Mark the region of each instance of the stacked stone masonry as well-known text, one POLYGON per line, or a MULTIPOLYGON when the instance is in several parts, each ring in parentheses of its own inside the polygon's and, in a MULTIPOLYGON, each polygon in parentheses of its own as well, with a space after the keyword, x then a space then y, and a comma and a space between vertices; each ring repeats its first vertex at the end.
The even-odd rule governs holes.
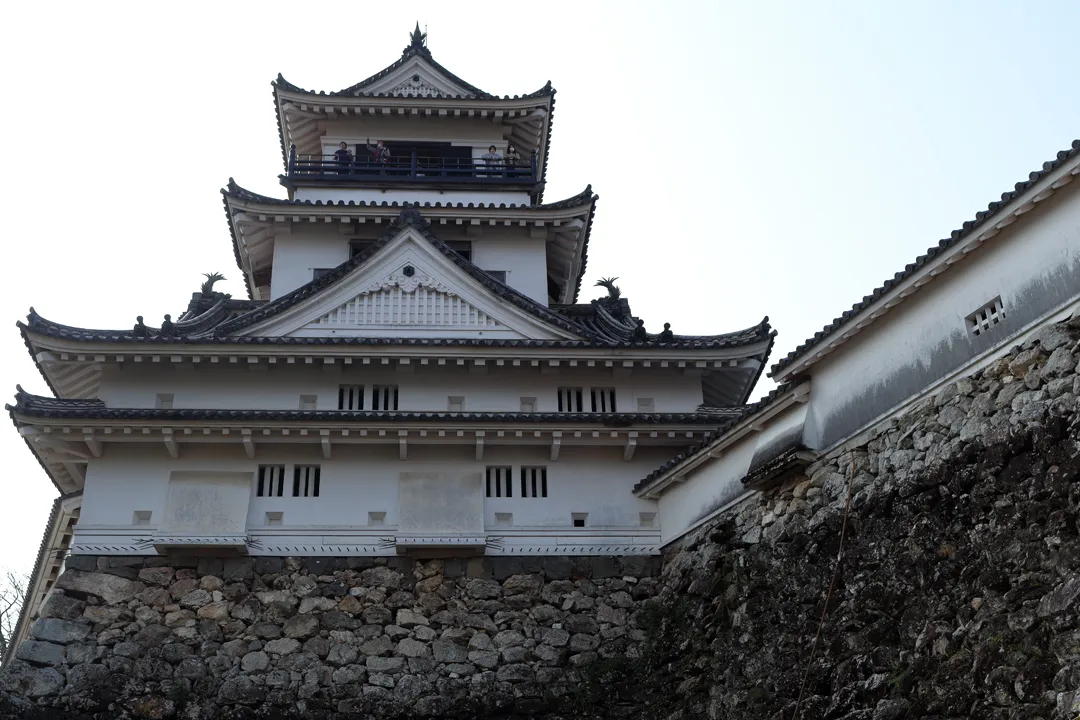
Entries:
POLYGON ((559 718, 879 720, 959 718, 1073 720, 1080 710, 1080 318, 1050 327, 1012 353, 827 456, 668 548, 661 573, 655 559, 567 558, 422 561, 308 558, 202 559, 74 557, 3 679, 10 711, 68 718, 207 718, 302 717, 363 718, 559 718))

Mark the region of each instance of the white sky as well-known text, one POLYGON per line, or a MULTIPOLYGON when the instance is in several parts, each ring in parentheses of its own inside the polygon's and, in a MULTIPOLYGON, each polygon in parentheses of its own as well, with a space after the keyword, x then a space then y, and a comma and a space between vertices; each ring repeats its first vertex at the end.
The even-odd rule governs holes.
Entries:
MULTIPOLYGON (((592 232, 583 301, 603 294, 591 283, 612 274, 650 331, 668 321, 677 333, 719 333, 756 324, 766 313, 780 333, 772 360, 777 360, 1080 135, 1078 3, 910 0, 904 3, 828 2, 558 2, 534 3, 439 2, 365 3, 11 3, 1 12, 0 62, 5 70, 0 129, 6 145, 0 182, 8 224, 1 252, 10 276, 1 289, 0 392, 10 399, 18 382, 31 392, 48 393, 13 324, 32 306, 49 319, 86 327, 129 328, 139 313, 156 325, 164 313, 179 314, 207 271, 223 271, 229 280, 217 288, 244 297, 218 189, 232 176, 249 190, 284 197, 276 178, 282 168, 270 83, 278 72, 301 87, 337 91, 396 61, 416 20, 430 31, 429 46, 438 61, 465 80, 497 95, 531 92, 550 79, 558 91, 545 200, 561 200, 591 183, 601 197, 592 232)), ((30 571, 55 490, 13 428, 0 432, 5 471, 0 509, 0 567, 30 571)))

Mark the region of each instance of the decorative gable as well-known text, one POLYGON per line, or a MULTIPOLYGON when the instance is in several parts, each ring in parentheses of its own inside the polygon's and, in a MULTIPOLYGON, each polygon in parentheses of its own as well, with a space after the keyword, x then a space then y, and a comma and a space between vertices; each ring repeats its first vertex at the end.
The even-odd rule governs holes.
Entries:
POLYGON ((425 328, 491 329, 508 330, 507 326, 460 296, 452 289, 427 273, 419 273, 409 266, 371 284, 358 292, 356 296, 323 315, 307 327, 336 328, 375 328, 386 326, 425 328))
POLYGON ((446 255, 412 225, 404 228, 372 256, 337 280, 304 298, 289 302, 289 295, 281 299, 282 309, 261 322, 245 329, 239 334, 272 337, 344 337, 550 340, 579 339, 575 334, 550 323, 528 307, 529 300, 521 301, 502 296, 446 255))
POLYGON ((380 94, 404 97, 476 97, 474 92, 451 79, 427 62, 420 56, 415 56, 385 77, 370 85, 363 88, 363 93, 380 94))

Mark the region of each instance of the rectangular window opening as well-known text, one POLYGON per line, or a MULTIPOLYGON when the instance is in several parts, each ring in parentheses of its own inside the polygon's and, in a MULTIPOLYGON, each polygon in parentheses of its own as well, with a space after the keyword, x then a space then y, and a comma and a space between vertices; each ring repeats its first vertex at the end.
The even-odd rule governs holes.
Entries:
POLYGON ((588 513, 572 513, 572 526, 578 528, 582 528, 586 526, 587 516, 588 518, 588 513))
POLYGON ((279 511, 269 511, 265 513, 265 524, 268 526, 279 526, 283 524, 283 512, 279 511))
POLYGON ((472 241, 449 241, 445 243, 449 248, 457 253, 466 260, 471 262, 472 258, 472 241))
POLYGON ((537 397, 520 397, 520 412, 527 413, 533 413, 537 412, 537 397))
POLYGON ((376 385, 372 387, 372 410, 379 411, 394 411, 398 410, 398 386, 380 385, 376 385))
POLYGON ((495 525, 498 527, 509 527, 513 525, 513 514, 511 513, 496 512, 494 515, 495 519, 495 525))
POLYGON ((642 527, 654 527, 656 514, 655 512, 641 512, 639 515, 639 522, 642 527))
POLYGON ((257 472, 256 493, 257 497, 283 497, 285 465, 260 465, 257 472))
POLYGON ((512 469, 510 466, 488 466, 486 469, 486 481, 485 496, 491 498, 512 497, 512 477, 511 473, 512 469))
POLYGON ((579 413, 583 411, 583 389, 579 387, 564 387, 558 389, 558 412, 579 413))
POLYGON ((520 496, 526 498, 547 498, 547 476, 546 467, 541 466, 537 467, 527 467, 523 466, 520 470, 520 496))
POLYGON ((359 411, 364 409, 364 385, 340 385, 338 396, 338 410, 359 411))
POLYGON ((293 487, 292 497, 318 497, 320 493, 320 482, 321 468, 317 465, 311 465, 307 466, 299 465, 294 468, 293 487))
POLYGON ((611 413, 616 412, 615 395, 615 388, 591 388, 591 402, 592 412, 599 413, 611 413))
POLYGON ((464 412, 464 403, 465 399, 464 396, 448 396, 448 412, 464 412))
POLYGON ((133 514, 133 519, 132 524, 136 526, 149 526, 152 515, 152 511, 144 510, 136 510, 133 514))
POLYGON ((969 332, 974 336, 978 336, 989 331, 995 325, 1003 321, 1006 315, 1001 297, 998 296, 966 317, 966 324, 969 332))
POLYGON ((299 400, 299 409, 302 411, 313 411, 317 409, 317 395, 300 395, 299 400))
POLYGON ((381 511, 379 512, 368 512, 368 525, 374 527, 385 526, 386 511, 381 511))
POLYGON ((172 409, 174 402, 174 394, 170 393, 159 393, 156 395, 155 406, 156 409, 172 409))

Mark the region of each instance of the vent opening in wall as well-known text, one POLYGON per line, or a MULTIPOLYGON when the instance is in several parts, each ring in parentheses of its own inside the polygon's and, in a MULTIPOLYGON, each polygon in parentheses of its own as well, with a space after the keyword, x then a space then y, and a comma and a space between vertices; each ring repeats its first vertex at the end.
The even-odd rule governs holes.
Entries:
POLYGON ((368 512, 368 525, 373 527, 384 526, 385 522, 386 512, 382 511, 377 512, 368 512))
POLYGON ((302 411, 313 411, 317 409, 317 395, 300 395, 299 404, 299 409, 302 411))
POLYGON ((497 512, 494 514, 495 520, 495 525, 498 527, 509 527, 513 525, 513 513, 508 513, 497 512))
POLYGON ((520 397, 520 411, 524 413, 533 413, 537 411, 537 398, 533 397, 520 397))
POLYGON ((284 465, 265 465, 259 466, 257 476, 256 497, 283 497, 283 486, 285 469, 284 465))
POLYGON ((639 512, 639 524, 643 527, 654 527, 656 514, 655 512, 639 512))
POLYGON ((508 466, 490 466, 486 468, 486 497, 492 498, 507 497, 512 497, 512 485, 511 472, 512 468, 508 466))
POLYGON ((152 511, 144 510, 134 511, 132 524, 136 526, 149 526, 152 515, 152 511))
POLYGON ((995 325, 1003 321, 1006 316, 1001 298, 998 296, 971 314, 967 316, 966 321, 969 332, 974 336, 978 336, 989 331, 995 325))
POLYGON ((643 413, 651 413, 655 411, 655 402, 654 398, 637 398, 637 411, 643 413))
POLYGON ((281 526, 283 523, 283 512, 279 511, 269 511, 265 513, 265 524, 268 526, 281 526))
POLYGON ((299 466, 294 467, 293 497, 318 497, 320 489, 320 467, 316 465, 308 466, 299 466))
POLYGON ((572 513, 572 526, 578 528, 582 528, 586 526, 587 516, 588 518, 588 513, 572 513))
POLYGON ((464 396, 448 396, 448 412, 464 412, 464 403, 465 399, 464 396))
POLYGON ((174 394, 168 393, 157 393, 155 401, 155 409, 172 409, 174 401, 174 394))

